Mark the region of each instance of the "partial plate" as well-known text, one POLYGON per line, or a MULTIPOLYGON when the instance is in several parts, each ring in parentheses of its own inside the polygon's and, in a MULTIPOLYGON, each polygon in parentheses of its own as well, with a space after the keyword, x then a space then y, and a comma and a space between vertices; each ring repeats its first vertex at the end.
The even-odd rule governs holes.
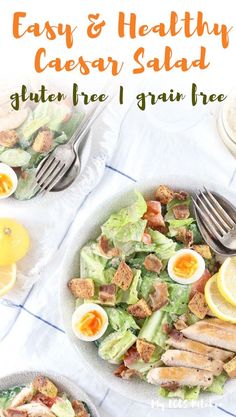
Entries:
POLYGON ((46 376, 53 381, 55 381, 56 386, 58 387, 60 391, 65 392, 69 398, 83 401, 87 404, 89 409, 91 413, 91 417, 101 417, 95 406, 85 392, 80 389, 77 385, 65 377, 53 372, 47 372, 43 371, 23 371, 7 375, 0 378, 0 390, 10 388, 18 385, 27 384, 31 382, 36 376, 41 375, 46 376))
MULTIPOLYGON (((134 195, 133 193, 134 189, 138 189, 148 198, 153 197, 153 192, 159 184, 166 184, 178 190, 184 190, 193 193, 197 192, 204 184, 210 190, 215 191, 224 196, 233 204, 236 205, 236 195, 220 186, 200 178, 196 180, 196 178, 166 175, 165 177, 157 175, 156 179, 150 179, 127 188, 115 196, 114 193, 108 200, 102 201, 100 205, 96 205, 94 210, 80 218, 80 226, 74 231, 70 240, 67 244, 67 250, 61 270, 60 287, 60 304, 66 332, 72 344, 82 359, 96 374, 100 376, 109 387, 132 400, 148 404, 147 405, 168 408, 188 408, 208 406, 222 400, 222 396, 206 393, 201 395, 199 401, 182 401, 178 399, 168 400, 157 395, 157 387, 135 379, 127 381, 116 377, 113 374, 115 366, 110 364, 99 357, 96 346, 92 343, 83 342, 77 339, 73 333, 71 327, 71 318, 75 307, 74 299, 67 287, 67 282, 73 277, 78 275, 79 267, 79 253, 81 249, 88 241, 97 237, 100 231, 100 227, 108 217, 112 213, 128 205, 133 201, 134 195)), ((232 380, 226 383, 224 396, 236 390, 236 380, 232 380)))

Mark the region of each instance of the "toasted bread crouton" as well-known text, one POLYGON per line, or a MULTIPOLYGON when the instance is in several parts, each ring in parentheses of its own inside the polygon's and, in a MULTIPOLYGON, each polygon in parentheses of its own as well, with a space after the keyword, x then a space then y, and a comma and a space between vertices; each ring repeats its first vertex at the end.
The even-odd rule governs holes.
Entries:
POLYGON ((133 273, 130 267, 123 261, 121 261, 119 266, 116 272, 113 277, 112 282, 114 284, 115 284, 123 290, 127 290, 130 286, 133 279, 133 273))
POLYGON ((228 362, 223 365, 224 370, 225 370, 230 378, 235 378, 236 376, 236 356, 228 362))
POLYGON ((141 339, 137 339, 136 343, 136 347, 139 354, 142 360, 146 363, 148 363, 150 360, 155 350, 155 345, 151 343, 141 339))
POLYGON ((34 379, 32 384, 34 389, 39 392, 43 394, 48 397, 53 398, 57 397, 58 391, 56 386, 46 377, 42 376, 39 376, 34 379))
POLYGON ((37 135, 32 146, 32 147, 35 152, 42 153, 46 153, 50 151, 52 147, 53 139, 54 135, 52 131, 48 130, 42 130, 44 131, 40 131, 37 135))
POLYGON ((197 291, 192 298, 189 303, 188 306, 191 312, 196 315, 199 319, 203 319, 206 315, 208 311, 208 307, 205 301, 205 299, 204 294, 201 293, 197 291))
POLYGON ((103 284, 105 285, 100 285, 99 290, 99 300, 103 303, 111 305, 115 305, 116 299, 116 285, 114 284, 103 284))
POLYGON ((129 306, 127 310, 130 314, 137 318, 143 319, 151 315, 152 314, 151 310, 148 305, 144 299, 141 299, 136 303, 132 305, 129 306))
POLYGON ((183 330, 183 329, 188 327, 188 326, 184 320, 182 319, 178 319, 174 324, 175 329, 178 330, 183 330))
POLYGON ((178 227, 178 231, 175 237, 177 241, 182 242, 186 248, 188 248, 192 245, 193 241, 193 232, 184 227, 180 227, 179 229, 178 227))
POLYGON ((74 410, 75 414, 75 417, 90 417, 90 415, 86 409, 82 401, 81 401, 76 400, 72 401, 72 406, 74 410))
POLYGON ((88 279, 75 278, 71 280, 70 280, 68 284, 68 286, 71 292, 74 296, 75 298, 88 299, 92 298, 93 297, 95 292, 95 287, 94 282, 92 279, 86 278, 88 279))
POLYGON ((168 186, 164 185, 160 185, 157 189, 155 195, 156 200, 160 201, 160 203, 165 205, 169 203, 174 197, 174 191, 169 188, 168 186))
POLYGON ((203 258, 207 259, 211 259, 212 257, 211 251, 208 245, 204 244, 202 245, 194 245, 192 246, 193 250, 194 250, 200 254, 203 258))
POLYGON ((6 147, 7 148, 11 148, 15 146, 19 139, 17 132, 14 130, 6 130, 0 132, 0 146, 6 147))

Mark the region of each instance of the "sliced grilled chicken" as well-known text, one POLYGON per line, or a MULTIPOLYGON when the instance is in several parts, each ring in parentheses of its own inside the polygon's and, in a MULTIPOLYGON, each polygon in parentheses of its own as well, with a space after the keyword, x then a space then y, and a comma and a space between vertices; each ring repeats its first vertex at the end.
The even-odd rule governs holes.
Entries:
POLYGON ((211 324, 215 325, 215 326, 228 331, 236 334, 236 326, 235 324, 223 321, 217 318, 212 318, 208 320, 211 324))
POLYGON ((236 352, 236 333, 227 331, 223 328, 218 327, 209 321, 211 320, 203 320, 196 323, 181 331, 184 336, 190 339, 204 343, 211 346, 215 346, 221 348, 231 351, 236 352))
POLYGON ((15 407, 15 410, 25 412, 27 412, 27 416, 30 417, 55 417, 54 413, 52 413, 48 407, 42 404, 34 402, 30 402, 32 403, 22 405, 18 407, 15 407))
POLYGON ((183 337, 182 340, 178 340, 172 337, 171 337, 167 340, 167 344, 177 349, 185 350, 191 352, 207 356, 208 357, 217 360, 225 361, 231 359, 234 355, 234 353, 221 349, 205 345, 205 344, 188 339, 187 339, 183 337))
POLYGON ((34 393, 33 388, 31 387, 25 387, 16 395, 11 404, 11 407, 17 407, 26 403, 32 400, 34 393))
POLYGON ((157 368, 154 368, 149 371, 147 377, 148 382, 155 385, 159 385, 174 382, 181 386, 199 386, 205 388, 209 387, 212 383, 213 377, 212 373, 208 371, 190 368, 182 367, 161 367, 157 368))
POLYGON ((161 358, 165 365, 170 366, 174 366, 186 367, 205 370, 211 372, 216 376, 222 372, 223 368, 223 361, 213 360, 203 355, 195 353, 182 350, 176 350, 170 349, 164 353, 161 358))

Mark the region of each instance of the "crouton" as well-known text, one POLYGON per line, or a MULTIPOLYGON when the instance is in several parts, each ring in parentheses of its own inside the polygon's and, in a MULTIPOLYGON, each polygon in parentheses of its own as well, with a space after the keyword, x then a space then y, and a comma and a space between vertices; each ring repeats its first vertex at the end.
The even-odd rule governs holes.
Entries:
POLYGON ((130 314, 137 318, 143 319, 151 315, 153 313, 144 299, 141 299, 136 303, 132 305, 129 306, 127 310, 130 314))
POLYGON ((178 330, 183 330, 183 329, 188 327, 188 326, 184 320, 182 319, 178 319, 174 324, 175 329, 178 330))
POLYGON ((156 200, 160 201, 160 203, 165 205, 169 203, 174 197, 174 191, 169 188, 168 186, 164 185, 160 185, 157 189, 155 195, 156 200))
POLYGON ((188 305, 190 311, 194 314, 200 319, 203 319, 206 315, 208 311, 208 305, 206 304, 204 294, 201 293, 197 291, 194 295, 190 301, 188 305))
POLYGON ((43 394, 48 397, 53 398, 57 397, 58 391, 55 385, 46 377, 42 376, 37 376, 33 381, 32 385, 35 390, 43 394))
POLYGON ((107 304, 114 305, 116 301, 116 285, 114 284, 104 284, 106 285, 101 285, 99 288, 99 300, 103 303, 107 304))
POLYGON ((236 356, 228 362, 223 365, 224 370, 225 370, 230 378, 235 378, 236 376, 236 356))
POLYGON ((48 130, 42 130, 44 131, 40 131, 36 137, 32 146, 32 147, 35 152, 42 153, 46 153, 50 151, 52 147, 54 134, 53 133, 52 131, 48 130))
POLYGON ((194 245, 192 246, 193 250, 194 250, 200 254, 203 258, 207 259, 211 259, 212 257, 211 251, 208 245, 202 244, 204 245, 194 245))
POLYGON ((0 146, 6 147, 7 148, 11 148, 15 146, 19 139, 17 132, 14 130, 6 130, 0 132, 0 146))
POLYGON ((122 261, 119 266, 116 272, 113 277, 112 282, 114 284, 115 284, 123 290, 127 290, 130 286, 133 279, 133 273, 130 267, 123 261, 122 261))
POLYGON ((68 284, 68 287, 75 298, 88 299, 92 298, 94 296, 95 290, 94 280, 88 278, 84 279, 78 278, 73 278, 75 279, 70 280, 68 284))
POLYGON ((192 245, 193 241, 193 232, 184 227, 180 227, 182 228, 178 228, 178 231, 175 237, 177 241, 182 242, 186 248, 188 248, 192 245))
POLYGON ((151 343, 141 339, 137 339, 136 344, 137 350, 140 355, 141 359, 146 363, 148 363, 150 360, 155 350, 155 345, 151 343))
POLYGON ((73 401, 72 402, 72 406, 74 410, 75 414, 75 417, 90 417, 90 415, 86 409, 85 406, 82 401, 75 400, 73 401))

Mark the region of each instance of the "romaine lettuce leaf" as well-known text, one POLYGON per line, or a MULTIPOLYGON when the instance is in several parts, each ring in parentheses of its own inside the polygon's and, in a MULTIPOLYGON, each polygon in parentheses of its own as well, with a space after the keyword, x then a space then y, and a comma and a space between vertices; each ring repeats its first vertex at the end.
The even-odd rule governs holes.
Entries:
POLYGON ((109 362, 114 364, 118 364, 122 362, 124 355, 127 351, 135 342, 137 338, 130 330, 120 330, 112 333, 103 340, 99 347, 98 352, 99 356, 103 359, 109 362))
POLYGON ((128 312, 123 309, 119 308, 113 308, 107 307, 105 309, 108 315, 109 321, 110 326, 116 331, 121 330, 126 330, 130 329, 137 330, 139 329, 139 327, 132 316, 128 312))
POLYGON ((156 273, 150 272, 146 271, 148 272, 142 273, 142 281, 141 283, 139 292, 141 296, 142 299, 143 297, 146 301, 148 297, 148 296, 151 291, 153 287, 153 284, 157 281, 158 277, 156 273))
POLYGON ((188 310, 188 304, 191 290, 191 286, 189 285, 174 284, 170 283, 168 286, 169 302, 163 308, 162 306, 162 310, 172 314, 181 315, 187 312, 188 310))
POLYGON ((161 387, 160 387, 158 391, 158 394, 163 397, 166 398, 179 398, 183 400, 197 400, 199 396, 200 392, 200 387, 184 387, 180 388, 173 392, 161 387))
POLYGON ((107 259, 103 257, 96 254, 97 242, 91 241, 83 247, 80 253, 80 271, 81 277, 93 278, 96 283, 107 283, 106 276, 104 273, 104 271, 107 261, 107 259))
POLYGON ((141 193, 136 191, 136 201, 130 206, 126 208, 121 209, 119 212, 112 214, 102 227, 102 233, 109 239, 119 241, 126 242, 130 240, 141 240, 140 236, 144 226, 145 222, 143 219, 140 223, 139 221, 147 209, 146 201, 144 199, 141 193), (137 222, 139 223, 135 226, 131 227, 131 225, 137 222), (129 224, 129 232, 126 232, 126 229, 129 224), (139 238, 134 239, 135 236, 139 238))
POLYGON ((139 333, 138 337, 146 340, 152 343, 154 343, 163 348, 165 348, 165 343, 167 339, 168 335, 167 334, 163 329, 163 325, 166 324, 171 325, 172 323, 171 317, 166 313, 164 311, 158 310, 157 311, 153 313, 150 317, 146 318, 144 324, 139 333))
POLYGON ((224 385, 228 378, 226 373, 224 372, 223 372, 219 375, 214 377, 213 381, 211 386, 206 389, 207 393, 208 392, 214 393, 219 395, 223 394, 224 390, 224 385))
POLYGON ((159 258, 159 259, 164 260, 168 260, 175 253, 176 249, 176 243, 171 239, 170 239, 161 233, 155 230, 149 229, 148 228, 148 233, 149 233, 152 239, 152 241, 155 245, 155 251, 159 258))

